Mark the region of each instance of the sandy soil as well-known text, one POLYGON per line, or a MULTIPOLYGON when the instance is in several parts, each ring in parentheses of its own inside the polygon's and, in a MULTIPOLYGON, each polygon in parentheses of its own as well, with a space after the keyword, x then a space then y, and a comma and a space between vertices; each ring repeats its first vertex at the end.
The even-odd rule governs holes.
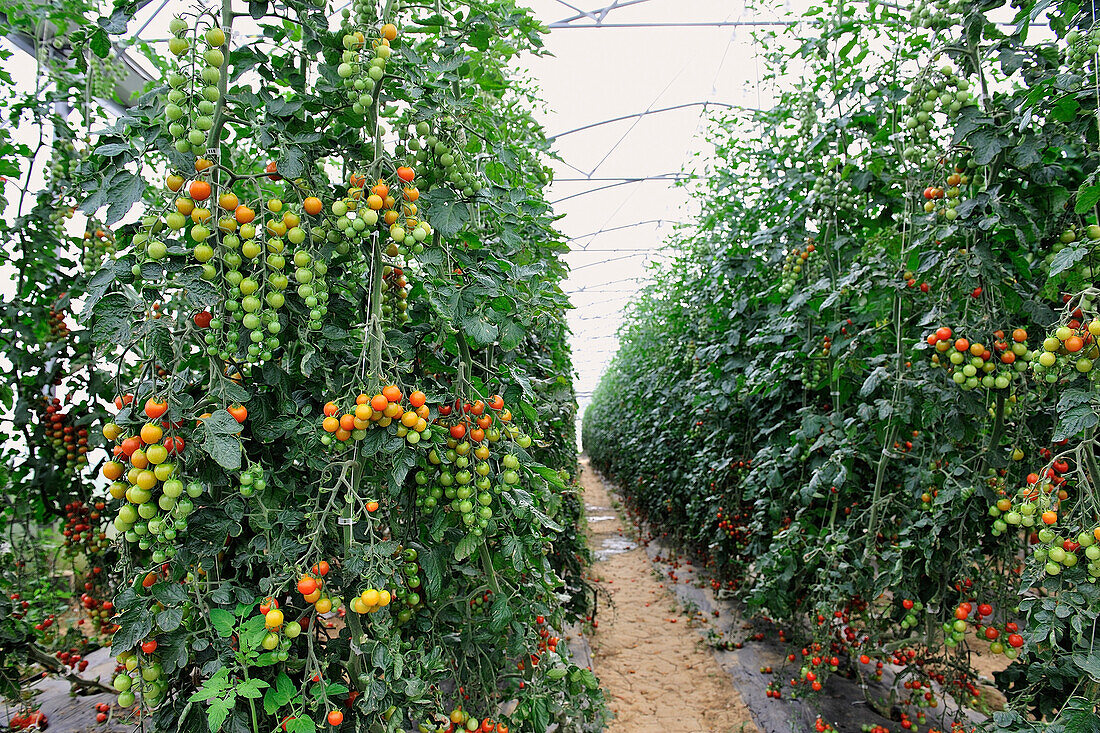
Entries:
POLYGON ((588 521, 589 545, 598 557, 590 570, 596 583, 603 591, 597 627, 590 639, 593 652, 593 668, 607 692, 609 704, 616 717, 608 728, 609 733, 637 733, 668 730, 686 733, 750 733, 758 730, 736 689, 689 623, 689 617, 680 611, 671 593, 660 583, 645 551, 624 538, 622 525, 601 482, 585 463, 581 478, 588 521))

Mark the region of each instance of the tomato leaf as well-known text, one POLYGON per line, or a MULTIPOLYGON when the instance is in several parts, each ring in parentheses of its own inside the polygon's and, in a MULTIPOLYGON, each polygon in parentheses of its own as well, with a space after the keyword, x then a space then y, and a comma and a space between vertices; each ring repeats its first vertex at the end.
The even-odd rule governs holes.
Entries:
POLYGON ((1049 273, 1052 277, 1070 268, 1087 255, 1089 251, 1088 246, 1079 246, 1073 247, 1067 246, 1056 254, 1051 262, 1049 273))
POLYGON ((209 730, 213 733, 220 731, 226 719, 229 715, 236 702, 236 696, 232 694, 223 699, 217 699, 210 705, 207 715, 207 719, 209 730))
POLYGON ((453 555, 454 560, 458 561, 462 561, 470 557, 478 548, 483 538, 472 533, 468 533, 456 544, 453 555))
POLYGON ((168 607, 158 613, 156 619, 157 626, 164 632, 169 632, 174 631, 180 627, 183 617, 183 607, 168 607))
POLYGON ((233 634, 236 622, 233 614, 226 610, 215 608, 210 611, 208 615, 211 624, 222 638, 228 638, 233 634))
POLYGON ((1089 185, 1083 184, 1077 191, 1075 207, 1075 213, 1079 214, 1083 214, 1089 211, 1100 202, 1100 184, 1089 185))
POLYGON ((457 200, 453 192, 445 188, 441 188, 430 191, 422 197, 428 203, 428 218, 433 228, 438 231, 444 237, 453 237, 460 231, 469 219, 469 210, 466 204, 457 200))

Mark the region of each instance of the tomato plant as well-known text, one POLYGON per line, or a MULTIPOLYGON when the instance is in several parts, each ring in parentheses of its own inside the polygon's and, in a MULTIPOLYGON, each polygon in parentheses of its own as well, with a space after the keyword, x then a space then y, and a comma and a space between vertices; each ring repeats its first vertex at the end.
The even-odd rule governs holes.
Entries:
MULTIPOLYGON (((339 27, 308 4, 260 2, 240 14, 228 0, 219 7, 194 6, 172 20, 162 78, 100 135, 87 174, 85 212, 106 211, 112 226, 140 203, 139 219, 117 228, 114 253, 91 278, 81 312, 101 358, 118 365, 114 409, 99 427, 110 454, 100 469, 121 551, 125 589, 114 599, 118 702, 142 710, 157 730, 313 730, 320 725, 365 730, 591 730, 601 727, 605 712, 595 676, 574 664, 559 632, 588 607, 590 593, 579 573, 580 540, 569 530, 579 506, 571 481, 573 400, 564 313, 562 242, 542 193, 545 136, 527 111, 531 98, 506 65, 518 52, 541 52, 540 27, 526 12, 497 1, 401 8, 395 3, 357 2, 339 14, 339 27), (258 41, 242 43, 236 30, 249 23, 262 30, 258 41)), ((122 6, 99 26, 124 38, 131 9, 122 6)))
POLYGON ((620 349, 584 417, 584 443, 596 466, 614 477, 645 520, 712 561, 720 573, 713 585, 794 631, 792 694, 811 695, 836 671, 871 682, 892 664, 900 682, 878 706, 887 716, 901 704, 906 728, 927 720, 946 730, 955 722, 944 697, 986 713, 970 653, 1003 658, 997 678, 1011 705, 990 715, 990 730, 1073 729, 1094 718, 1100 674, 1094 639, 1100 604, 1095 528, 1099 519, 1095 383, 1097 198, 1095 12, 1069 2, 990 2, 914 3, 912 10, 852 2, 821 2, 788 33, 770 36, 767 80, 779 102, 771 111, 732 113, 713 122, 715 155, 694 186, 703 217, 676 241, 678 257, 637 299, 622 331, 620 349))

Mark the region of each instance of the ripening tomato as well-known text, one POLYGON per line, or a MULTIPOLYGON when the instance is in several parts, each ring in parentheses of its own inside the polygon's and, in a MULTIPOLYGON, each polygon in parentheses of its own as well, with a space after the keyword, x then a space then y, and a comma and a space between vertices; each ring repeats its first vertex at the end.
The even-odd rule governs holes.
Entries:
POLYGON ((197 313, 193 316, 193 320, 196 326, 200 328, 207 328, 209 327, 213 317, 210 312, 205 310, 197 313))
POLYGON ((227 211, 235 211, 239 204, 239 198, 232 192, 223 192, 218 199, 218 203, 219 207, 227 211))
POLYGON ((247 408, 242 405, 236 404, 230 406, 227 410, 230 414, 238 423, 242 423, 247 419, 248 415, 247 408))
POLYGON ((452 438, 459 440, 466 436, 466 425, 461 423, 450 426, 449 432, 452 438))
POLYGON ((252 222, 255 217, 255 213, 253 209, 246 205, 240 205, 235 210, 234 219, 240 224, 246 224, 252 222))
POLYGON ((333 726, 339 726, 343 721, 343 713, 338 710, 333 710, 328 713, 327 718, 328 723, 333 726))
POLYGON ((303 208, 308 215, 317 215, 321 213, 323 209, 323 203, 318 197, 309 196, 303 202, 303 208))
POLYGON ((403 166, 398 168, 396 172, 399 179, 407 183, 412 181, 415 177, 415 171, 411 167, 403 166))
POLYGON ((195 201, 203 201, 210 197, 211 191, 211 187, 208 181, 196 180, 191 183, 188 190, 191 198, 195 201))

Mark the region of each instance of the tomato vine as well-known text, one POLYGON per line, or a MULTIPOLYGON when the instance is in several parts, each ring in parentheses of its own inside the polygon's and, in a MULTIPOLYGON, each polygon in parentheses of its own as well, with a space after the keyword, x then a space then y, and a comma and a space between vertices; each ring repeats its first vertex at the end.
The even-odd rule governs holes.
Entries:
POLYGON ((584 443, 596 466, 612 475, 646 520, 715 562, 724 591, 791 629, 802 649, 792 691, 812 696, 827 675, 838 671, 872 683, 892 664, 904 681, 879 704, 885 716, 901 703, 906 727, 926 721, 942 729, 967 719, 960 706, 986 712, 990 730, 1086 729, 1095 715, 1100 669, 1094 638, 1100 603, 1098 591, 1095 372, 1097 318, 1093 265, 1097 200, 1096 13, 1089 3, 1059 2, 970 3, 918 2, 911 8, 840 0, 820 3, 787 31, 767 36, 767 75, 779 102, 770 112, 730 114, 713 124, 714 157, 692 185, 705 215, 670 244, 675 259, 636 300, 621 334, 621 347, 584 417, 584 443), (1006 658, 996 679, 1011 703, 1003 712, 985 708, 970 651, 1006 658))

